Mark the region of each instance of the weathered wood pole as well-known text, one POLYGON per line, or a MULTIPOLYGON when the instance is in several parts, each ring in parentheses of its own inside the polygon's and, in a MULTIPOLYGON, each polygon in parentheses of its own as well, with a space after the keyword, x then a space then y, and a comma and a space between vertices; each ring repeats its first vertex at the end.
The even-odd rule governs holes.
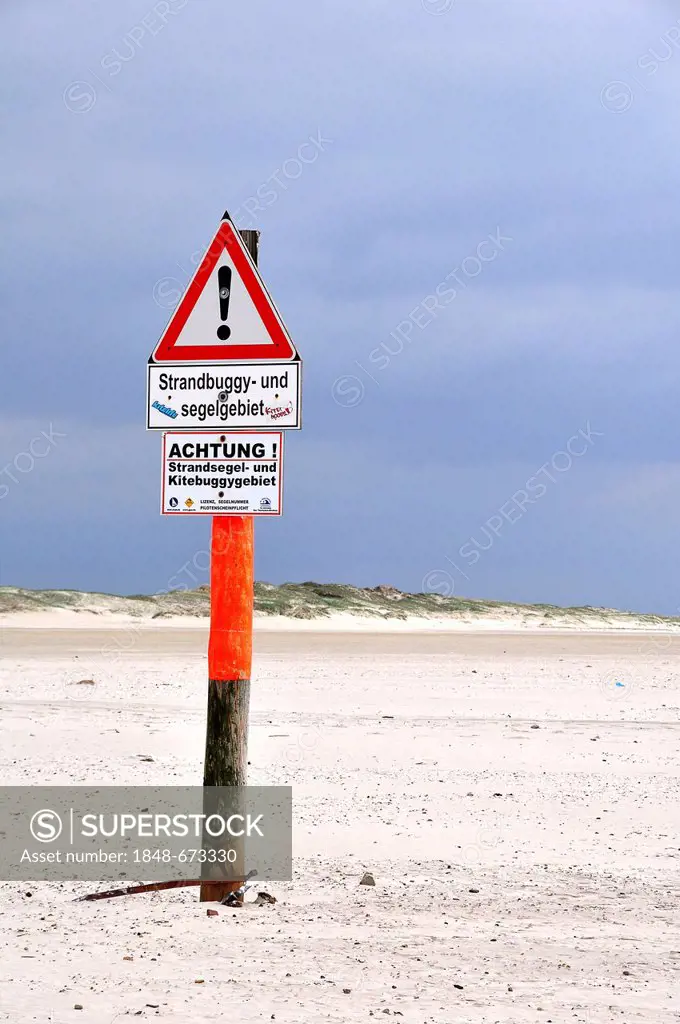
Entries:
MULTIPOLYGON (((211 565, 211 616, 208 655, 209 680, 204 778, 204 787, 222 787, 245 786, 247 779, 247 741, 251 677, 254 586, 254 517, 214 516, 212 520, 211 565)), ((242 879, 231 881, 205 881, 201 884, 200 901, 217 901, 238 888, 242 879)), ((250 230, 240 232, 246 246, 257 265, 259 232, 250 230)))

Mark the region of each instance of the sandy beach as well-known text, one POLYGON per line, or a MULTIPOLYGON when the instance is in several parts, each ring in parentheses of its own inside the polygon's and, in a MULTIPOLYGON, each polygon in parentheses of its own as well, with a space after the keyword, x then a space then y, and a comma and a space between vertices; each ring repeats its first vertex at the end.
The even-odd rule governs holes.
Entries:
MULTIPOLYGON (((266 885, 277 905, 227 910, 209 919, 193 888, 84 905, 71 900, 94 887, 80 883, 0 884, 0 1021, 105 1024, 135 1019, 191 1024, 223 1019, 311 1024, 399 1017, 406 1024, 524 1024, 561 1022, 666 1024, 679 1019, 680 939, 677 928, 679 841, 677 825, 680 715, 675 674, 680 638, 663 634, 608 633, 257 630, 250 735, 251 783, 293 785, 295 878, 266 885), (364 870, 375 874, 375 888, 358 885, 364 870)), ((207 665, 205 626, 137 628, 120 624, 54 629, 51 620, 42 627, 8 626, 3 630, 0 692, 2 777, 6 784, 201 784, 207 665)))

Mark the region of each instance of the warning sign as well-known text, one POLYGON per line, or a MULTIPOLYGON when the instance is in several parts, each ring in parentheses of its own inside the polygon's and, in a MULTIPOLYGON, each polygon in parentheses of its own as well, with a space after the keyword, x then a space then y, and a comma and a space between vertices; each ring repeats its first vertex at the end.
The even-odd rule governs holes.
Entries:
POLYGON ((223 430, 300 429, 300 362, 284 363, 164 365, 148 364, 147 429, 164 430, 171 428, 193 430, 223 430))
POLYGON ((213 240, 152 355, 152 361, 169 363, 259 360, 297 360, 297 352, 277 309, 239 232, 226 212, 213 240))
POLYGON ((282 514, 282 476, 283 432, 180 433, 163 434, 161 513, 165 515, 238 515, 277 516, 282 514))

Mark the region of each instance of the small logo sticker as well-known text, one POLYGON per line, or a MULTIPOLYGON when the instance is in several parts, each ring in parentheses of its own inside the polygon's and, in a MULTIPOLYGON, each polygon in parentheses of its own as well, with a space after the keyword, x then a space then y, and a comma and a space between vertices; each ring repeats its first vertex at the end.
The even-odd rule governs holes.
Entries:
POLYGON ((276 420, 291 414, 293 413, 294 409, 293 403, 289 402, 287 406, 266 406, 264 410, 265 414, 269 416, 271 420, 276 420))
POLYGON ((190 509, 195 505, 194 501, 190 497, 185 500, 185 506, 190 509))
POLYGON ((152 407, 160 412, 165 415, 173 419, 176 419, 178 415, 177 411, 174 410, 169 407, 162 404, 158 401, 154 401, 153 405, 152 407))

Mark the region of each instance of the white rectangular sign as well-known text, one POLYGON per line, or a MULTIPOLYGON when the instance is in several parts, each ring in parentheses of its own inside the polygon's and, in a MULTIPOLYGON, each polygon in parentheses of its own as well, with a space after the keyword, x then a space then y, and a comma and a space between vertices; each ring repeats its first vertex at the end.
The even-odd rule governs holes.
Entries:
POLYGON ((282 512, 283 432, 227 432, 223 433, 173 432, 163 434, 161 512, 165 515, 236 515, 279 516, 282 512))
POLYGON ((148 364, 147 413, 147 429, 156 430, 180 429, 189 430, 266 430, 297 429, 301 428, 300 377, 300 362, 252 363, 205 363, 186 365, 148 364))

